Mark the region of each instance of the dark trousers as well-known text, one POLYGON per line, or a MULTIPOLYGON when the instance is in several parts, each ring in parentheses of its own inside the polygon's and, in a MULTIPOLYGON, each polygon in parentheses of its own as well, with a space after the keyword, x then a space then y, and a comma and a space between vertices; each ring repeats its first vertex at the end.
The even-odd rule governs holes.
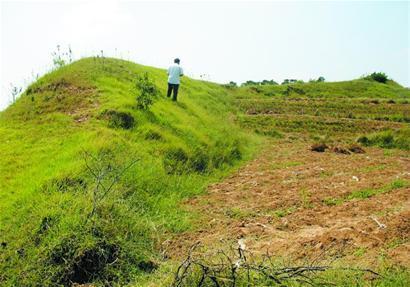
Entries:
POLYGON ((173 93, 173 97, 172 99, 173 101, 177 101, 178 90, 179 88, 179 84, 172 84, 168 83, 168 86, 167 97, 170 97, 171 95, 171 93, 173 93))

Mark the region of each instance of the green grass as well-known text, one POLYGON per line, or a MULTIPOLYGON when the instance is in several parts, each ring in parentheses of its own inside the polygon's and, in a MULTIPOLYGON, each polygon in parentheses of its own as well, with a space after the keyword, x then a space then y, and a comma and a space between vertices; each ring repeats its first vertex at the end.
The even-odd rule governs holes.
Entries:
POLYGON ((231 218, 240 220, 255 217, 257 214, 257 212, 248 210, 244 210, 240 208, 234 207, 232 207, 225 212, 227 216, 231 218))
POLYGON ((366 188, 354 191, 343 197, 339 198, 327 197, 322 200, 322 203, 328 206, 332 206, 344 204, 342 203, 352 200, 361 200, 370 198, 379 194, 386 193, 390 192, 396 189, 407 187, 410 185, 408 181, 403 179, 396 179, 390 183, 379 188, 366 188))
POLYGON ((346 198, 347 200, 358 199, 365 199, 374 196, 378 194, 390 192, 390 191, 408 186, 409 184, 406 180, 398 179, 391 182, 391 183, 380 188, 368 188, 355 191, 349 194, 346 198))
POLYGON ((364 136, 358 137, 358 142, 366 146, 377 146, 382 148, 391 149, 396 148, 394 149, 410 150, 410 129, 409 127, 397 130, 388 130, 379 132, 364 136))
POLYGON ((144 263, 159 260, 158 247, 167 234, 190 230, 194 216, 179 206, 183 199, 201 193, 210 182, 216 181, 249 157, 260 140, 241 131, 230 118, 236 111, 231 104, 233 98, 220 85, 183 78, 179 103, 174 103, 165 98, 166 76, 165 71, 120 60, 87 58, 47 74, 27 89, 18 101, 0 114, 0 152, 2 156, 0 163, 0 241, 5 244, 0 255, 0 286, 25 286, 65 284, 70 281, 85 282, 92 281, 99 285, 105 280, 124 284, 146 273, 144 263), (96 215, 91 221, 86 219, 92 207, 92 195, 96 182, 85 167, 85 152, 98 157, 108 166, 121 168, 134 160, 139 159, 121 178, 112 191, 99 204, 96 215), (162 93, 149 111, 137 110, 133 91, 135 78, 146 71, 162 93), (121 117, 125 114, 133 118, 133 125, 123 125, 121 117), (95 267, 86 266, 86 260, 94 260, 95 267), (81 272, 81 268, 88 268, 92 275, 81 272), (107 116, 107 111, 115 111, 107 116), (111 155, 104 159, 103 154, 111 155))
POLYGON ((288 208, 278 209, 273 212, 273 213, 276 217, 281 218, 291 214, 295 211, 296 211, 296 207, 290 207, 288 208))

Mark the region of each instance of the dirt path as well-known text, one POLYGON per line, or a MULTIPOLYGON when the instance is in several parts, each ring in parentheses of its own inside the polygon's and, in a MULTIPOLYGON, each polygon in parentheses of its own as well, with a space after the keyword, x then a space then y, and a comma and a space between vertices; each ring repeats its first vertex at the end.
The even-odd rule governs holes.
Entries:
POLYGON ((283 141, 279 143, 272 143, 254 160, 220 183, 210 186, 207 194, 190 200, 185 203, 187 209, 201 214, 197 230, 179 235, 168 244, 167 252, 174 258, 184 254, 188 247, 198 240, 211 249, 223 242, 235 241, 239 238, 244 238, 249 249, 254 252, 269 253, 288 258, 301 259, 313 258, 325 252, 326 256, 336 256, 357 261, 363 260, 375 265, 383 259, 392 260, 394 264, 410 266, 410 159, 407 152, 396 151, 387 153, 380 149, 373 148, 366 149, 366 153, 346 155, 328 151, 321 153, 310 151, 310 145, 306 143, 290 143, 283 141), (358 191, 364 191, 359 194, 378 193, 368 197, 351 198, 353 192, 357 197, 358 191))

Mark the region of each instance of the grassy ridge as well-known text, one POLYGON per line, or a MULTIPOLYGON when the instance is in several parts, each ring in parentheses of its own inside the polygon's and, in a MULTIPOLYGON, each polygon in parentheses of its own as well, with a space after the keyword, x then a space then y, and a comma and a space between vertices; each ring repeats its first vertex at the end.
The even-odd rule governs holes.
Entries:
POLYGON ((178 232, 189 229, 191 214, 186 214, 178 205, 183 198, 200 193, 209 182, 215 180, 250 155, 255 140, 242 132, 230 118, 234 111, 229 104, 232 100, 229 94, 218 85, 184 78, 179 103, 173 103, 164 97, 166 85, 166 73, 162 70, 138 65, 122 60, 87 58, 46 75, 27 89, 16 103, 0 114, 0 152, 2 156, 0 163, 0 240, 3 244, 0 262, 0 285, 10 286, 67 285, 71 282, 126 282, 155 268, 161 241, 167 232, 178 232), (135 109, 134 83, 136 76, 147 72, 162 94, 149 112, 135 109), (96 215, 88 219, 97 182, 85 165, 88 161, 94 170, 103 169, 107 172, 102 184, 109 184, 116 168, 122 169, 134 160, 138 161, 123 174, 110 193, 98 203, 96 215), (129 114, 134 120, 131 129, 122 129, 105 116, 106 111, 129 114))

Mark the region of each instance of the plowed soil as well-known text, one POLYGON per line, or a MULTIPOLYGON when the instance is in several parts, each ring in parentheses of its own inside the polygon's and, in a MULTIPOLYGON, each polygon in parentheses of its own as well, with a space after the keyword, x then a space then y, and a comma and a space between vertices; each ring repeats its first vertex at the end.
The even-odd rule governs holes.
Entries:
POLYGON ((165 248, 167 253, 173 258, 177 258, 184 254, 193 243, 199 241, 209 249, 215 248, 223 242, 236 242, 240 237, 245 239, 247 249, 255 253, 268 253, 276 256, 298 260, 312 260, 317 257, 330 258, 343 258, 347 260, 362 261, 373 266, 387 261, 397 265, 410 266, 410 170, 410 159, 408 151, 387 151, 377 148, 366 148, 363 154, 342 154, 329 150, 322 153, 310 151, 310 143, 282 142, 273 142, 255 159, 221 182, 210 186, 206 194, 186 201, 185 208, 200 215, 195 230, 178 235, 165 248), (350 193, 365 189, 381 191, 369 197, 359 198, 349 198, 350 193), (395 181, 406 184, 394 185, 395 181))

